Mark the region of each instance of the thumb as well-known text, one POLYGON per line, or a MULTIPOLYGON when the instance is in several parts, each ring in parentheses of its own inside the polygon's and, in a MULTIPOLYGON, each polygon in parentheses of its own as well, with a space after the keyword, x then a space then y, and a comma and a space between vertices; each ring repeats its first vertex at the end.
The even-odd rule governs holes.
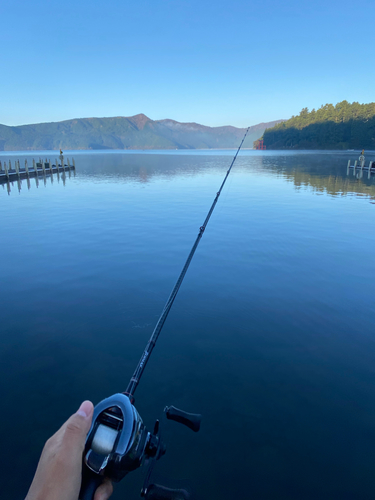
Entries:
POLYGON ((67 444, 76 444, 81 443, 83 447, 85 440, 88 432, 90 428, 93 414, 93 406, 92 402, 88 401, 84 401, 81 405, 77 412, 70 417, 65 424, 64 440, 65 440, 67 444))

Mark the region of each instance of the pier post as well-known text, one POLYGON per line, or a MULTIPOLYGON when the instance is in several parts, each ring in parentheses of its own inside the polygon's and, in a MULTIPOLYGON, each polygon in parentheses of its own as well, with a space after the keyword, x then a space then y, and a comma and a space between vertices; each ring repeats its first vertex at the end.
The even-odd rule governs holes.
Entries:
POLYGON ((363 171, 365 160, 362 160, 360 163, 360 178, 364 177, 363 176, 363 171))
POLYGON ((19 165, 17 160, 15 160, 15 170, 17 175, 19 176, 19 165))
POLYGON ((2 170, 2 163, 0 160, 0 173, 2 170))
POLYGON ((75 169, 75 161, 73 157, 72 160, 72 161, 74 169, 75 169))
POLYGON ((9 180, 9 175, 6 160, 4 163, 5 176, 6 175, 9 180))
POLYGON ((347 166, 347 175, 349 175, 350 169, 350 164, 351 160, 349 158, 347 166))
POLYGON ((35 164, 35 159, 33 159, 33 169, 35 170, 36 169, 35 164))
POLYGON ((368 171, 368 179, 372 178, 371 177, 371 169, 373 165, 374 161, 370 161, 368 171))
POLYGON ((8 169, 10 172, 11 168, 11 162, 9 159, 9 169, 8 169))
POLYGON ((28 176, 29 176, 29 172, 28 168, 27 159, 25 159, 25 170, 28 176))

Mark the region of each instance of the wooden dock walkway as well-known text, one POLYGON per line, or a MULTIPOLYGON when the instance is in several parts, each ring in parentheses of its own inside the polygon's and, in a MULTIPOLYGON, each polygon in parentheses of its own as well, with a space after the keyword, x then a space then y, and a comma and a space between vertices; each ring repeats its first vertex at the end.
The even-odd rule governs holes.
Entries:
POLYGON ((25 159, 25 165, 21 167, 19 160, 15 160, 13 167, 10 160, 8 162, 4 161, 3 164, 0 160, 0 184, 4 184, 9 182, 52 174, 57 173, 63 173, 67 171, 75 171, 75 162, 72 158, 72 165, 67 157, 67 163, 65 164, 63 156, 60 156, 60 164, 56 158, 54 165, 49 159, 44 161, 41 159, 38 161, 33 160, 33 166, 29 167, 25 159))

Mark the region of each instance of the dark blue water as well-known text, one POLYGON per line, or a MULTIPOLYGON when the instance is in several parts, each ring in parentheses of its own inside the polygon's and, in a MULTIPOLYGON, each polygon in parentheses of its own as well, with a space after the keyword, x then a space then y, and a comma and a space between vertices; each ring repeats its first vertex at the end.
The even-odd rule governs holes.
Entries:
MULTIPOLYGON (((374 177, 358 179, 346 170, 347 159, 357 153, 277 153, 247 151, 240 153, 136 393, 136 406, 149 427, 168 404, 204 414, 201 431, 197 434, 170 421, 162 427, 168 450, 154 472, 154 481, 171 486, 188 486, 198 499, 371 499, 375 497, 375 288, 374 177)), ((124 390, 231 161, 234 151, 206 152, 110 153, 74 153, 77 175, 36 181, 0 188, 1 280, 1 335, 0 354, 1 398, 2 488, 4 499, 13 500, 25 497, 44 442, 86 398, 95 401, 124 390)), ((113 499, 137 499, 145 471, 132 472, 116 489, 113 499)), ((2 152, 0 160, 11 157, 2 152)))

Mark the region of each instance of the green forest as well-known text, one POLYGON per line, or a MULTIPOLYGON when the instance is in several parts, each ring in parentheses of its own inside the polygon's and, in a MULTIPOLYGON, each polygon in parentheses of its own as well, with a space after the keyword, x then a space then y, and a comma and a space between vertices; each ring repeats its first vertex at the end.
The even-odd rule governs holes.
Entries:
MULTIPOLYGON (((266 130, 262 138, 267 149, 370 149, 375 150, 375 103, 363 104, 356 102, 350 103, 345 100, 335 105, 331 104, 322 105, 318 110, 303 108, 299 114, 266 130)), ((254 146, 256 149, 258 141, 254 141, 254 146)))

